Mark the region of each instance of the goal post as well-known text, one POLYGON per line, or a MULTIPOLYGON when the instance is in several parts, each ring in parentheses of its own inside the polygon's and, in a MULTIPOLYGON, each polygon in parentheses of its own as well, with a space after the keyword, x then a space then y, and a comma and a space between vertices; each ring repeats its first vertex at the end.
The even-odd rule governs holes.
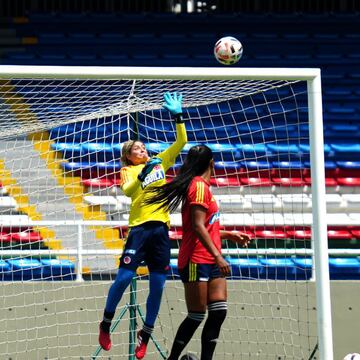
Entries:
MULTIPOLYGON (((123 244, 129 203, 119 189, 118 175, 120 166, 119 157, 122 142, 135 136, 146 143, 152 153, 160 152, 175 139, 174 125, 169 115, 161 111, 164 91, 183 91, 184 117, 190 142, 176 164, 182 161, 189 146, 195 143, 209 143, 216 157, 215 179, 212 184, 222 212, 221 224, 232 229, 245 229, 255 234, 260 229, 266 232, 269 226, 296 231, 311 228, 311 249, 304 236, 298 248, 292 238, 290 249, 273 234, 271 240, 266 233, 252 248, 242 249, 225 245, 224 254, 240 264, 243 259, 256 261, 258 257, 296 255, 312 257, 313 275, 299 281, 301 288, 315 281, 316 293, 316 326, 320 360, 333 360, 333 353, 327 236, 321 80, 320 69, 246 68, 191 68, 14 66, 0 65, 0 168, 2 187, 8 197, 7 202, 28 203, 19 209, 8 206, 0 216, 0 225, 4 238, 2 245, 12 237, 11 229, 21 230, 21 225, 34 224, 44 240, 57 234, 56 227, 74 227, 60 232, 63 238, 61 249, 49 246, 47 251, 60 259, 70 259, 78 267, 72 280, 80 280, 83 266, 90 281, 111 279, 117 266, 114 254, 123 244), (303 194, 290 182, 295 173, 307 190, 307 206, 303 194), (306 160, 310 163, 308 173, 304 175, 300 164, 306 160), (101 221, 101 242, 109 247, 102 248, 93 233, 98 234, 101 221), (304 155, 293 153, 303 145, 302 140, 306 141, 304 155), (274 184, 265 184, 267 177, 274 178, 274 184), (296 203, 292 189, 301 201, 296 203), (311 177, 311 182, 306 183, 304 176, 311 177), (62 197, 56 192, 63 186, 62 197), (57 180, 50 183, 49 174, 57 180), (282 178, 289 178, 287 185, 282 178), (87 194, 82 187, 90 189, 87 194)), ((296 290, 289 290, 298 280, 286 275, 280 280, 270 274, 271 265, 264 265, 267 272, 257 279, 253 274, 246 281, 241 274, 229 286, 230 299, 236 309, 237 287, 243 290, 248 305, 256 298, 261 309, 259 322, 235 309, 225 333, 238 350, 243 345, 238 334, 248 334, 247 349, 257 347, 266 350, 267 340, 261 336, 269 336, 273 351, 278 351, 279 359, 300 359, 311 354, 311 350, 303 351, 295 337, 311 337, 304 321, 295 319, 291 313, 298 308, 286 296, 301 302, 307 302, 308 293, 301 300, 296 290), (277 315, 270 315, 262 308, 276 296, 280 304, 289 302, 284 317, 291 325, 283 325, 277 315), (249 325, 248 329, 235 323, 239 318, 249 325), (263 288, 257 292, 254 280, 263 288), (277 325, 267 327, 273 320, 277 325), (290 346, 297 349, 289 352, 290 346)), ((174 273, 174 286, 165 301, 156 334, 165 338, 164 344, 169 347, 173 339, 168 335, 169 325, 173 334, 178 324, 171 315, 178 301, 183 302, 182 285, 174 273)), ((91 284, 79 282, 64 284, 64 295, 69 287, 78 303, 91 284), (77 298, 76 289, 82 289, 77 298)), ((49 347, 58 347, 58 351, 46 349, 44 353, 61 355, 69 338, 59 330, 64 341, 49 340, 49 347)), ((176 213, 171 217, 173 239, 181 238, 180 214, 176 213)), ((2 261, 21 257, 18 249, 3 248, 2 261)), ((26 280, 7 279, 8 288, 29 289, 26 280)), ((101 314, 107 292, 104 286, 103 293, 95 295, 97 313, 101 314)), ((38 278, 32 290, 47 293, 48 285, 40 285, 44 279, 38 278)), ((17 292, 3 286, 2 294, 10 302, 17 292)), ((24 257, 41 256, 33 248, 23 247, 24 257)), ((54 323, 43 316, 39 325, 31 323, 31 330, 54 323)), ((96 334, 90 331, 86 334, 95 344, 88 345, 88 357, 96 344, 96 334)), ((220 346, 222 359, 236 359, 236 354, 228 354, 226 348, 220 346)), ((25 321, 32 317, 30 308, 21 312, 21 319, 25 321)), ((11 355, 24 354, 21 343, 11 355)), ((59 294, 62 286, 60 281, 53 291, 59 294)), ((146 294, 146 286, 140 286, 141 298, 146 294)), ((10 349, 5 340, 0 340, 0 345, 10 349)), ((41 302, 41 294, 37 294, 35 301, 41 302)), ((174 176, 177 166, 167 175, 174 176)), ((55 300, 59 302, 67 303, 67 298, 55 300)), ((40 330, 41 336, 46 340, 47 334, 40 330)), ((126 330, 122 330, 122 339, 126 337, 126 330)), ((0 311, 5 313, 6 306, 2 305, 0 311)), ((66 315, 71 324, 70 311, 66 315)))

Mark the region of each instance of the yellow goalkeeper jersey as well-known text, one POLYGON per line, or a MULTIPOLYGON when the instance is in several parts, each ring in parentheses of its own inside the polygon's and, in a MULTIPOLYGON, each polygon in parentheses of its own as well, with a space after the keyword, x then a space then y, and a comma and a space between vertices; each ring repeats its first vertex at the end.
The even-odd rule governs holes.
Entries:
POLYGON ((126 196, 131 197, 132 202, 131 202, 129 222, 129 227, 136 226, 149 221, 160 221, 170 225, 170 216, 169 212, 162 208, 158 210, 158 204, 152 205, 144 204, 144 200, 151 196, 143 190, 146 188, 160 186, 166 183, 166 172, 175 162, 176 158, 187 141, 187 136, 185 126, 184 124, 176 124, 176 141, 168 148, 156 156, 162 160, 162 163, 154 167, 152 171, 148 174, 143 182, 137 179, 138 175, 142 170, 145 165, 144 164, 136 165, 132 165, 121 168, 120 175, 121 180, 120 183, 122 190, 126 196))

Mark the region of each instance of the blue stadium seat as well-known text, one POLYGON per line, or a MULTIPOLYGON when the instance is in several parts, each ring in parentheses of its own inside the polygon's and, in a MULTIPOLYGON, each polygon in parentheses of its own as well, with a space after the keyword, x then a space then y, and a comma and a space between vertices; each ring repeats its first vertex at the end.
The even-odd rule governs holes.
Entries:
POLYGON ((173 279, 179 276, 178 267, 178 260, 174 258, 170 259, 170 268, 167 275, 169 278, 173 279))
POLYGON ((288 258, 270 258, 268 259, 260 259, 260 263, 265 267, 262 274, 263 277, 273 279, 296 279, 296 269, 292 260, 288 258))
POLYGON ((298 154, 299 150, 298 146, 296 144, 292 144, 288 143, 290 144, 266 144, 267 149, 271 152, 275 153, 276 154, 280 153, 284 153, 288 155, 292 154, 290 153, 298 154))
POLYGON ((303 162, 299 161, 273 161, 272 164, 273 168, 278 169, 301 169, 305 168, 305 166, 303 162))
POLYGON ((241 167, 241 163, 237 161, 215 161, 215 170, 218 175, 223 173, 226 174, 232 174, 240 172, 241 167))
POLYGON ((42 265, 38 260, 34 259, 22 258, 24 259, 15 259, 7 260, 10 266, 12 279, 17 280, 33 280, 41 278, 42 270, 42 265))
POLYGON ((341 154, 345 153, 352 154, 359 154, 360 156, 360 144, 354 143, 347 143, 337 144, 334 143, 330 144, 331 148, 335 151, 335 154, 341 154))
MULTIPOLYGON (((325 161, 325 169, 328 170, 335 170, 337 167, 336 162, 332 161, 325 161)), ((310 161, 304 161, 304 167, 306 168, 310 168, 310 161)))
POLYGON ((298 280, 307 280, 311 278, 312 272, 312 259, 310 258, 292 258, 292 260, 295 266, 295 272, 297 281, 298 280))
POLYGON ((351 169, 355 170, 360 169, 360 161, 336 161, 337 166, 342 169, 351 169))
POLYGON ((63 259, 41 259, 42 269, 42 279, 47 280, 75 280, 76 277, 75 272, 75 267, 74 263, 69 260, 63 259))
POLYGON ((330 258, 329 261, 330 279, 360 279, 360 261, 356 258, 330 258))
POLYGON ((273 167, 271 162, 266 161, 262 161, 258 160, 260 161, 241 161, 242 168, 243 167, 244 167, 248 170, 269 170, 273 167))
POLYGON ((10 272, 11 268, 9 264, 5 260, 1 260, 0 258, 0 281, 9 280, 11 280, 10 272))
POLYGON ((248 279, 257 279, 261 278, 261 275, 264 269, 262 265, 258 259, 254 258, 225 258, 229 263, 231 267, 231 275, 233 278, 248 279))
POLYGON ((252 144, 246 143, 248 144, 236 144, 236 150, 239 152, 238 157, 246 158, 250 158, 258 156, 265 155, 268 151, 268 150, 265 144, 255 143, 257 144, 252 144))

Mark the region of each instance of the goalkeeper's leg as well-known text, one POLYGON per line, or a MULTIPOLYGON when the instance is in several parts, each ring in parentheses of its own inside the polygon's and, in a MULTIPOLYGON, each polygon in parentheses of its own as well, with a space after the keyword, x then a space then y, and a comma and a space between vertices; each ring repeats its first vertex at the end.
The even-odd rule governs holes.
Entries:
POLYGON ((110 331, 111 323, 113 318, 118 304, 121 299, 124 292, 130 283, 135 273, 134 271, 124 268, 120 267, 115 280, 111 287, 110 287, 108 295, 104 312, 103 319, 100 324, 99 335, 99 343, 104 350, 108 351, 111 347, 110 331))
POLYGON ((146 310, 146 316, 144 324, 142 328, 138 333, 138 344, 135 350, 135 355, 137 359, 141 359, 145 356, 148 342, 153 331, 155 322, 159 312, 163 291, 166 279, 166 273, 162 272, 150 272, 149 283, 149 294, 147 299, 146 310))

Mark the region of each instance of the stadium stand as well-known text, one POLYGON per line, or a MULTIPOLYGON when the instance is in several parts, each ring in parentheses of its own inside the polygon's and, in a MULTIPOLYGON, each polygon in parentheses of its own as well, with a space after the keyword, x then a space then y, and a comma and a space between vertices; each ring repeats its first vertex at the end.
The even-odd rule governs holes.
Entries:
MULTIPOLYGON (((188 14, 136 14, 30 13, 24 22, 7 22, 14 32, 9 32, 7 49, 2 50, 1 64, 69 65, 216 66, 211 51, 214 40, 224 35, 224 27, 245 44, 245 52, 241 62, 243 67, 321 67, 323 75, 325 146, 327 199, 327 209, 337 220, 343 219, 344 227, 328 227, 329 248, 360 248, 360 229, 346 226, 346 218, 360 216, 360 147, 358 140, 360 133, 360 109, 358 99, 358 52, 356 48, 360 38, 353 32, 352 21, 359 19, 359 15, 338 16, 330 13, 318 17, 304 14, 269 14, 264 21, 264 15, 204 13, 201 17, 188 14), (161 28, 174 29, 168 33, 161 32, 161 28), (304 16, 307 26, 304 32, 304 16)), ((227 142, 223 144, 209 144, 215 153, 216 175, 212 182, 219 187, 217 198, 224 214, 228 208, 244 214, 250 208, 266 213, 267 209, 279 212, 311 212, 309 161, 302 155, 309 153, 309 143, 293 144, 271 143, 261 144, 227 142), (266 196, 248 193, 248 186, 270 187, 271 194, 266 196), (240 195, 225 195, 220 189, 234 185, 240 188, 240 195), (262 155, 265 160, 232 162, 234 153, 236 161, 252 154, 262 155)), ((86 193, 84 201, 93 206, 100 206, 111 220, 129 205, 129 200, 120 193, 118 176, 107 176, 119 173, 121 144, 126 138, 121 129, 114 129, 104 120, 104 124, 78 123, 53 129, 51 135, 56 141, 51 147, 65 159, 61 164, 64 171, 79 174, 86 193), (99 138, 103 139, 102 144, 94 141, 99 138)), ((265 272, 267 277, 305 279, 311 277, 311 260, 306 258, 280 259, 230 259, 234 276, 244 278, 261 278, 265 272)), ((8 260, 0 262, 0 271, 2 278, 27 279, 62 276, 72 280, 73 264, 54 259, 37 261, 22 259, 17 261, 8 260)), ((285 247, 300 238, 311 240, 310 228, 306 227, 294 231, 279 227, 270 229, 243 229, 253 235, 257 246, 272 246, 285 247)), ((13 247, 43 246, 41 234, 28 228, 8 232, 3 229, 0 235, 2 248, 13 247)), ((330 274, 333 279, 360 279, 360 261, 354 258, 330 258, 330 274)), ((0 201, 0 215, 15 215, 17 208, 16 200, 9 196, 1 196, 0 201)), ((286 132, 291 132, 291 127, 265 132, 266 140, 278 139, 286 132)), ((225 137, 235 133, 245 134, 250 130, 248 124, 236 129, 230 127, 222 129, 225 137)), ((147 147, 152 154, 161 151, 161 143, 148 143, 147 147)), ((171 237, 176 243, 182 237, 178 230, 171 233, 171 237)), ((171 264, 176 274, 176 263, 173 258, 171 264)), ((305 132, 309 129, 305 125, 299 130, 305 132)))

